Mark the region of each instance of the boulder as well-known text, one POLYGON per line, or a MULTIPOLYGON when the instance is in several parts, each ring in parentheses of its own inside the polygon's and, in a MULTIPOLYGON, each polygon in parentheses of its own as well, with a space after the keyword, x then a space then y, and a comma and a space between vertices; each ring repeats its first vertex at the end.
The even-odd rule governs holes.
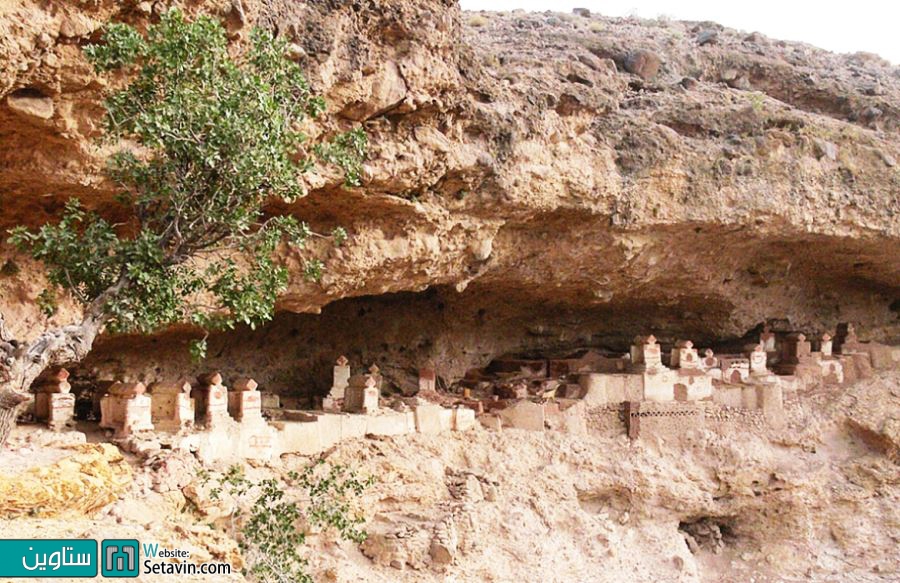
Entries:
POLYGON ((661 63, 661 58, 654 52, 647 50, 638 50, 628 54, 624 62, 624 68, 629 72, 637 76, 646 81, 654 79, 658 74, 661 63))
POLYGON ((52 118, 55 110, 52 98, 42 95, 35 91, 25 90, 21 90, 10 94, 7 98, 7 105, 13 112, 20 116, 33 121, 43 122, 52 118))

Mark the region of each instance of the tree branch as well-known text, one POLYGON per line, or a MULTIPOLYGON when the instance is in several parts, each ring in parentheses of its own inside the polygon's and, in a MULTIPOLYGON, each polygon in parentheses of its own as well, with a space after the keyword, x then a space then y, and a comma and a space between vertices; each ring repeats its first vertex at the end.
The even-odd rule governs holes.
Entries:
POLYGON ((9 381, 15 391, 25 394, 33 382, 43 371, 52 366, 81 361, 87 355, 102 327, 109 317, 105 312, 106 303, 128 285, 128 279, 123 275, 118 282, 95 299, 88 307, 81 323, 67 326, 45 332, 32 342, 15 347, 7 372, 9 381))

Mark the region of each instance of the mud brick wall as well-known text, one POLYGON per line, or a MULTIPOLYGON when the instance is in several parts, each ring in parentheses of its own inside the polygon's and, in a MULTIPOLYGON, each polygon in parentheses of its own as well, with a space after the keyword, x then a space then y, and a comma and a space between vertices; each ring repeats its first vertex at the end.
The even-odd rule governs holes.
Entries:
POLYGON ((678 402, 653 402, 645 401, 640 403, 638 410, 633 414, 639 416, 640 432, 640 437, 675 437, 689 430, 704 427, 705 423, 705 404, 697 402, 686 403, 678 402))

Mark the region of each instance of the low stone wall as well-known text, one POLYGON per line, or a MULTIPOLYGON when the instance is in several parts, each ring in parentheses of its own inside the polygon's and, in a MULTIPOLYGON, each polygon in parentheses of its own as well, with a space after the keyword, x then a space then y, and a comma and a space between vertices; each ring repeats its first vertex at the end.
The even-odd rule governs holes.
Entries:
POLYGON ((740 425, 744 428, 753 428, 762 430, 769 426, 762 410, 756 409, 752 410, 738 407, 720 406, 721 407, 709 408, 704 412, 706 426, 712 429, 726 429, 735 425, 740 425))
POLYGON ((561 431, 581 435, 587 433, 586 413, 587 407, 585 401, 570 399, 559 399, 543 401, 533 401, 525 399, 512 402, 501 408, 495 408, 490 412, 481 416, 482 424, 491 429, 522 429, 536 431, 550 430, 561 431))
POLYGON ((210 430, 193 432, 178 438, 178 446, 195 451, 200 459, 207 461, 237 458, 267 460, 288 453, 315 455, 345 440, 374 436, 393 436, 414 433, 438 434, 453 431, 465 431, 475 426, 475 411, 463 407, 448 409, 434 404, 424 404, 404 413, 382 408, 370 415, 305 411, 287 412, 285 420, 270 422, 240 423, 236 422, 220 425, 210 430))
POLYGON ((645 401, 638 403, 634 403, 632 407, 626 407, 626 426, 631 437, 673 437, 692 429, 704 427, 704 411, 707 407, 705 403, 695 402, 659 402, 645 401))
POLYGON ((475 425, 475 411, 464 407, 449 409, 436 405, 420 405, 411 411, 403 412, 382 409, 372 415, 361 415, 338 413, 308 412, 309 420, 272 422, 272 427, 276 430, 274 454, 295 453, 310 455, 323 451, 343 440, 373 436, 393 436, 413 433, 438 434, 453 431, 466 431, 475 425))

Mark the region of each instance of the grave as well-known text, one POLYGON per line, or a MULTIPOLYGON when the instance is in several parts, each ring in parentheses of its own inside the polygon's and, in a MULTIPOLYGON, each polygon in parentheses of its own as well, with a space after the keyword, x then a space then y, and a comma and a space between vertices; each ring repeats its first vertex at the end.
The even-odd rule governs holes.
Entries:
POLYGON ((713 387, 712 378, 701 370, 692 368, 676 370, 676 377, 674 387, 674 400, 695 401, 710 399, 712 397, 713 387))
POLYGON ((416 430, 421 433, 428 434, 438 434, 442 432, 442 422, 441 415, 444 410, 441 406, 429 403, 418 403, 414 408, 416 430))
POLYGON ((735 384, 740 384, 745 382, 749 379, 750 373, 750 366, 749 359, 741 355, 723 355, 719 357, 721 373, 721 381, 726 383, 735 384))
POLYGON ((631 370, 634 372, 654 372, 664 369, 661 358, 661 348, 653 334, 645 337, 637 336, 631 348, 631 355, 632 363, 631 370))
POLYGON ((535 403, 527 400, 523 400, 514 403, 506 408, 499 411, 499 415, 502 420, 502 427, 522 429, 534 431, 543 431, 545 427, 545 413, 543 404, 535 403))
POLYGON ((823 357, 832 357, 833 353, 833 340, 831 335, 827 332, 822 335, 820 342, 820 351, 823 357))
POLYGON ((369 374, 372 376, 376 383, 376 388, 380 393, 383 388, 384 384, 384 379, 379 367, 373 363, 368 370, 369 374))
POLYGON ((683 341, 677 341, 671 352, 670 359, 670 366, 673 368, 694 369, 698 369, 701 365, 697 350, 693 347, 693 343, 688 339, 683 341))
POLYGON ((257 390, 258 385, 253 379, 247 378, 242 378, 235 382, 234 386, 232 391, 228 392, 228 411, 232 418, 239 422, 246 423, 259 423, 263 422, 261 393, 257 390))
POLYGON ((675 399, 674 386, 678 381, 678 376, 676 372, 665 368, 660 367, 655 369, 650 369, 642 374, 643 384, 643 400, 660 402, 667 401, 672 401, 675 399))
POLYGON ((429 362, 423 367, 419 369, 419 381, 418 379, 419 392, 436 392, 436 368, 434 364, 429 362))
POLYGON ((194 400, 190 397, 191 385, 186 379, 173 383, 156 383, 150 387, 152 421, 157 430, 173 432, 178 432, 193 427, 195 419, 194 400))
MULTIPOLYGON (((776 369, 779 374, 793 375, 794 374, 809 374, 811 370, 810 365, 814 364, 814 361, 811 348, 811 344, 803 333, 790 333, 784 340, 782 344, 782 350, 780 359, 776 369)), ((818 370, 816 365, 815 369, 818 370)))
POLYGON ((339 411, 345 396, 345 391, 348 385, 351 373, 348 359, 342 355, 337 359, 333 368, 333 379, 332 386, 329 393, 323 400, 323 409, 327 411, 339 411))
POLYGON ((345 393, 343 404, 343 411, 351 413, 355 413, 374 414, 378 408, 378 401, 379 393, 376 387, 376 379, 370 374, 356 375, 350 377, 345 393))
POLYGON ((764 325, 763 331, 760 335, 759 344, 763 345, 763 350, 768 353, 776 352, 776 335, 773 333, 768 325, 764 325))
POLYGON ((833 348, 835 353, 842 354, 850 354, 860 352, 864 352, 864 348, 862 344, 859 340, 853 323, 840 323, 837 327, 835 336, 833 340, 833 348))
POLYGON ((748 356, 749 364, 749 371, 751 376, 767 376, 770 374, 767 368, 767 354, 764 348, 763 344, 758 344, 748 356))
POLYGON ((229 399, 227 389, 224 385, 221 373, 216 372, 203 375, 198 378, 199 384, 191 393, 195 400, 195 418, 198 423, 203 423, 207 429, 213 429, 230 424, 233 420, 229 415, 228 409, 229 399))
POLYGON ((117 382, 110 387, 107 395, 101 399, 101 428, 113 429, 117 437, 122 437, 141 432, 150 431, 154 429, 152 421, 152 403, 150 397, 145 394, 147 388, 141 383, 127 383, 117 382))
POLYGON ((59 368, 44 376, 38 381, 36 389, 34 412, 36 419, 45 422, 49 428, 55 431, 59 431, 74 424, 75 410, 75 396, 70 393, 71 387, 68 382, 69 372, 63 368, 59 368))

